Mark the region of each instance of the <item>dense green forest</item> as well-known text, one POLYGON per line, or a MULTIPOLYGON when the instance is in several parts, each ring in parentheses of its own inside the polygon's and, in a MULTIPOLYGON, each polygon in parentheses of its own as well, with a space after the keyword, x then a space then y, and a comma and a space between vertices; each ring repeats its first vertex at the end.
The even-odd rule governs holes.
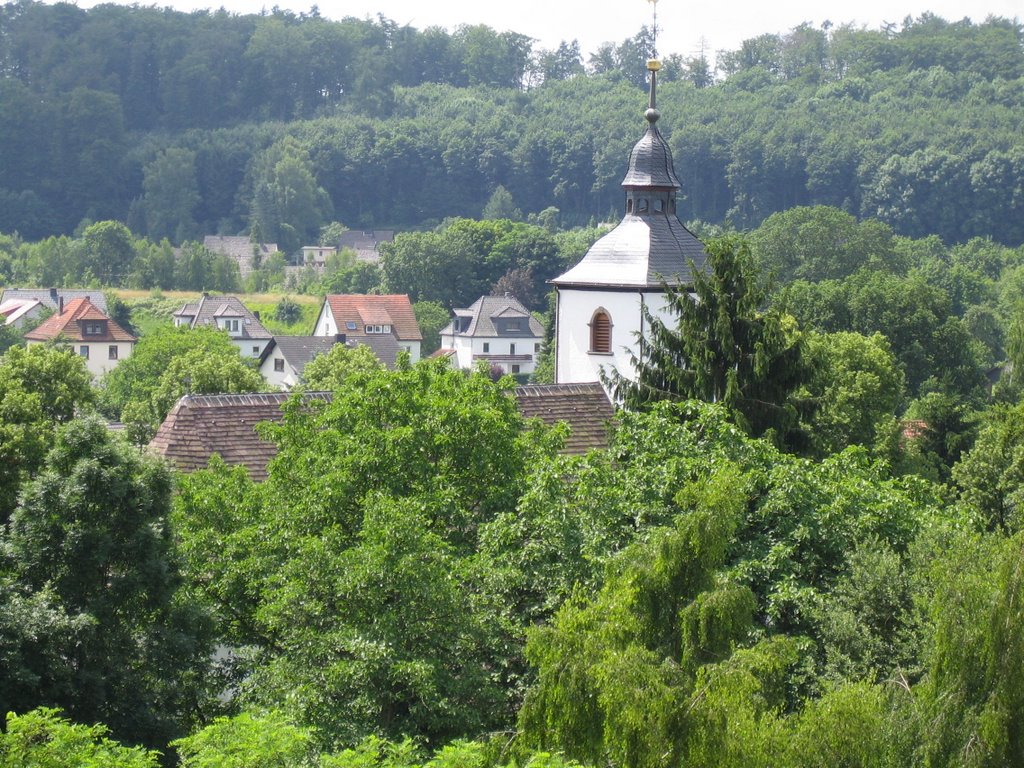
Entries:
MULTIPOLYGON (((708 63, 669 55, 660 105, 685 193, 684 216, 707 243, 711 270, 689 292, 671 294, 675 318, 651 324, 638 382, 618 387, 622 400, 608 449, 562 456, 564 429, 523 422, 509 391, 514 383, 428 361, 387 371, 368 352, 341 348, 309 364, 304 386, 334 392, 331 404, 287 406, 284 422, 263 432, 280 447, 264 483, 220 462, 185 477, 139 448, 182 393, 258 391, 265 384, 224 335, 148 324, 164 290, 254 290, 285 285, 285 257, 270 258, 243 281, 236 265, 195 242, 206 232, 247 232, 285 247, 335 239, 343 226, 405 228, 371 265, 341 252, 322 275, 301 274, 293 290, 407 292, 431 332, 485 291, 510 290, 551 320, 544 281, 577 260, 620 212, 623 163, 640 130, 646 32, 583 57, 572 43, 542 52, 521 36, 475 27, 417 30, 382 19, 334 21, 277 11, 263 16, 26 2, 2 6, 0 41, 0 283, 145 289, 138 304, 109 298, 118 321, 148 325, 132 355, 98 383, 69 349, 24 345, 16 331, 0 330, 0 706, 0 765, 222 768, 571 768, 1012 766, 1024 764, 1024 388, 1024 57, 1021 25, 1003 20, 949 23, 930 15, 884 30, 802 28, 754 39, 708 63)), ((302 310, 286 298, 273 311, 291 324, 302 310)))
MULTIPOLYGON (((639 95, 650 45, 648 30, 583 57, 574 42, 542 51, 526 37, 478 26, 419 30, 386 20, 328 19, 278 10, 259 16, 104 5, 90 10, 23 0, 0 7, 0 230, 30 239, 73 232, 102 219, 124 220, 136 234, 178 243, 206 234, 251 231, 290 250, 316 239, 319 228, 334 219, 352 227, 430 228, 449 216, 478 217, 500 186, 525 217, 551 209, 562 226, 579 225, 618 209, 623 158, 642 127, 639 95)), ((720 55, 715 72, 704 59, 667 55, 661 99, 663 122, 684 185, 681 217, 745 228, 794 205, 824 204, 886 222, 906 236, 939 235, 947 244, 985 235, 1010 246, 1024 242, 1024 124, 1022 25, 1004 19, 952 22, 926 15, 883 30, 798 27, 786 33, 762 35, 720 55)))

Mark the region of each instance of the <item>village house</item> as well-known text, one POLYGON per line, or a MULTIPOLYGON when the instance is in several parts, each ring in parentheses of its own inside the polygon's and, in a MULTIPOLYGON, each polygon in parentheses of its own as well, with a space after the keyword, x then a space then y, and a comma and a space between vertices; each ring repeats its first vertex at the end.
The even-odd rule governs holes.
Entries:
POLYGON ((25 334, 28 345, 55 342, 69 345, 85 360, 87 369, 96 379, 111 370, 130 355, 137 338, 123 328, 94 305, 87 297, 74 299, 61 307, 60 311, 46 319, 39 327, 25 334))
POLYGON ((4 325, 19 328, 24 328, 42 320, 47 308, 37 299, 9 299, 0 302, 0 320, 4 325))
POLYGON ((264 379, 273 387, 280 390, 287 390, 300 383, 305 366, 318 355, 329 352, 335 345, 347 343, 344 333, 333 337, 297 336, 274 336, 261 355, 259 365, 259 370, 264 379))
POLYGON ((451 350, 454 364, 463 369, 471 369, 480 361, 485 361, 492 368, 499 368, 504 373, 528 375, 534 371, 544 336, 544 328, 514 296, 508 293, 501 296, 483 296, 468 308, 454 310, 455 319, 441 331, 441 346, 443 350, 451 350))
POLYGON ((204 237, 203 245, 207 250, 231 258, 238 266, 241 279, 245 279, 269 256, 278 252, 278 246, 273 243, 253 243, 248 236, 229 236, 209 235, 204 237))
POLYGON ((211 296, 204 292, 198 302, 186 304, 172 315, 175 327, 216 327, 226 332, 243 357, 260 358, 272 338, 272 334, 260 323, 258 316, 249 310, 236 296, 211 296))
MULTIPOLYGON (((326 296, 315 325, 313 335, 332 337, 340 333, 345 335, 348 340, 368 344, 376 353, 383 344, 389 344, 388 337, 394 340, 398 349, 409 353, 411 362, 416 363, 421 357, 422 336, 408 295, 378 295, 340 294, 326 296)), ((386 360, 378 354, 379 358, 388 365, 386 360)))
POLYGON ((342 233, 338 242, 338 249, 350 249, 355 251, 358 260, 373 263, 380 262, 379 247, 382 243, 393 242, 395 235, 395 230, 349 230, 342 233))
POLYGON ((6 304, 11 301, 20 301, 31 300, 38 301, 44 308, 58 313, 74 299, 88 298, 92 305, 104 313, 108 312, 106 299, 102 291, 97 289, 71 289, 51 287, 47 289, 35 289, 13 288, 7 289, 0 293, 0 304, 6 304))

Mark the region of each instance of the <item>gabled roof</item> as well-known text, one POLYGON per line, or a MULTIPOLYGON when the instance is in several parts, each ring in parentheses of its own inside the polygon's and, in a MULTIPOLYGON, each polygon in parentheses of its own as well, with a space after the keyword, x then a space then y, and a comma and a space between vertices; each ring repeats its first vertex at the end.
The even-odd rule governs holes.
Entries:
POLYGON ((377 358, 389 369, 394 369, 401 349, 398 342, 393 334, 370 334, 363 336, 348 336, 348 344, 363 345, 369 347, 377 358))
MULTIPOLYGON (((206 467, 213 454, 218 454, 228 465, 245 465, 251 478, 258 481, 266 478, 266 466, 277 453, 276 445, 261 438, 254 430, 262 422, 280 422, 283 417, 281 407, 293 395, 289 393, 270 393, 211 395, 188 395, 180 399, 167 416, 149 445, 149 449, 162 456, 182 471, 189 472, 206 467)), ((330 393, 315 392, 302 395, 312 401, 331 401, 330 393)))
POLYGON ((357 324, 356 333, 362 333, 364 325, 391 325, 394 334, 399 341, 419 341, 423 338, 407 294, 390 295, 342 294, 326 296, 325 301, 333 316, 339 332, 347 333, 350 337, 353 329, 349 329, 346 324, 351 321, 357 324))
POLYGON ((0 302, 0 316, 3 320, 5 325, 15 325, 21 319, 38 307, 44 306, 38 299, 12 299, 0 302))
MULTIPOLYGON (((245 466, 251 478, 258 481, 265 479, 267 465, 277 452, 276 445, 261 438, 254 429, 262 422, 278 423, 283 419, 282 406, 293 394, 278 392, 250 394, 188 395, 180 399, 163 422, 149 445, 150 450, 162 456, 182 471, 189 472, 206 467, 214 452, 228 464, 245 466)), ((518 387, 512 392, 524 418, 540 418, 546 425, 564 421, 569 424, 571 432, 564 452, 574 454, 608 446, 609 426, 615 414, 601 384, 577 384, 573 385, 542 385, 518 387)), ((301 395, 311 402, 331 402, 332 393, 311 392, 301 395)))
POLYGON ((260 358, 261 365, 274 351, 279 355, 294 369, 297 374, 301 375, 306 365, 317 355, 329 352, 337 343, 346 343, 337 337, 295 336, 274 336, 263 352, 260 358))
POLYGON ((530 334, 522 334, 539 338, 544 336, 544 328, 514 296, 507 294, 503 296, 483 296, 466 309, 454 309, 454 314, 459 317, 471 317, 467 330, 454 332, 454 324, 450 323, 440 333, 447 335, 495 338, 499 336, 493 320, 499 318, 529 318, 527 326, 530 334))
POLYGON ((4 290, 0 296, 0 302, 17 299, 34 299, 39 301, 48 308, 56 312, 59 308, 59 299, 63 298, 65 306, 71 301, 78 298, 88 298, 92 304, 103 312, 107 311, 106 299, 102 291, 97 289, 70 289, 60 288, 38 289, 26 289, 14 288, 4 290))
POLYGON ((216 318, 225 316, 243 318, 240 326, 241 336, 233 337, 237 339, 254 339, 258 340, 271 339, 272 335, 259 321, 256 317, 236 296, 210 296, 205 294, 195 303, 187 303, 180 309, 173 313, 174 317, 190 318, 189 327, 194 328, 201 326, 217 326, 216 318))
POLYGON ((569 454, 581 454, 593 449, 607 448, 615 413, 614 409, 601 383, 530 385, 517 387, 514 391, 520 411, 524 418, 539 418, 548 426, 564 421, 570 426, 570 432, 563 452, 569 454))
POLYGON ((32 341, 46 341, 62 337, 70 341, 87 342, 133 342, 137 339, 93 305, 88 298, 77 298, 66 304, 63 313, 52 315, 34 330, 24 335, 26 339, 32 341), (105 321, 106 333, 85 335, 80 323, 86 321, 105 321))

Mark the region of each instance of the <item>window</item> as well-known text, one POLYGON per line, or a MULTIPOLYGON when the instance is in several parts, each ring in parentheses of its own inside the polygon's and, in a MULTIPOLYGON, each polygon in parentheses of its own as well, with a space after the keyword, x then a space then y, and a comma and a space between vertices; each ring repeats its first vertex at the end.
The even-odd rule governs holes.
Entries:
POLYGON ((89 356, 89 345, 81 345, 79 348, 79 355, 88 360, 89 356))
POLYGON ((346 329, 350 331, 352 331, 356 330, 357 326, 356 322, 354 321, 347 321, 346 324, 346 329))
POLYGON ((637 201, 637 209, 638 213, 643 213, 647 212, 648 208, 648 201, 646 198, 642 198, 637 201))
POLYGON ((653 210, 656 212, 663 212, 663 201, 660 199, 653 199, 653 210))
POLYGON ((590 326, 590 350, 593 353, 606 354, 611 354, 611 331, 612 327, 609 314, 603 309, 599 309, 594 313, 590 326))
POLYGON ((541 344, 539 343, 535 343, 534 346, 534 353, 538 353, 540 352, 541 344))
POLYGON ((511 367, 511 371, 513 374, 520 373, 520 365, 514 363, 511 367))
POLYGON ((631 214, 633 211, 633 200, 628 198, 627 202, 627 206, 626 210, 627 214, 631 214))
POLYGON ((108 348, 108 360, 118 360, 118 345, 110 345, 108 348))
POLYGON ((509 354, 511 355, 515 355, 516 353, 516 345, 515 343, 511 343, 509 349, 509 354))
POLYGON ((85 335, 101 335, 104 333, 103 324, 101 323, 86 323, 84 331, 85 335))
POLYGON ((260 347, 258 346, 253 346, 252 349, 252 353, 254 357, 258 357, 260 354, 260 347))
POLYGON ((510 320, 507 325, 507 331, 521 331, 521 325, 519 320, 510 320))
POLYGON ((391 333, 391 325, 365 325, 365 333, 370 334, 384 334, 391 333))
POLYGON ((284 359, 278 358, 274 358, 274 372, 284 372, 284 363, 285 363, 284 359))
POLYGON ((483 346, 483 352, 485 353, 489 353, 490 349, 489 348, 489 343, 484 341, 483 346))

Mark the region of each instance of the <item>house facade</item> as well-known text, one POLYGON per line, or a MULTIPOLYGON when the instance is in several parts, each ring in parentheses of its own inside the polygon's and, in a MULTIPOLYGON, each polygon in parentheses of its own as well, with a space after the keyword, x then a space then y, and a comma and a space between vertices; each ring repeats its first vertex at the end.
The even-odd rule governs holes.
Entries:
POLYGON ((544 328, 516 298, 507 293, 503 296, 483 296, 468 308, 454 310, 455 318, 441 332, 441 348, 454 352, 453 361, 459 368, 468 369, 483 361, 505 373, 527 375, 534 371, 544 336, 544 328))
POLYGON ((172 315, 175 327, 215 327, 224 331, 239 349, 242 357, 260 358, 273 337, 271 333, 261 324, 258 317, 246 307, 236 296, 214 296, 204 293, 198 302, 186 304, 172 315))
POLYGON ((63 311, 50 316, 38 327, 24 335, 29 345, 51 342, 66 344, 84 359, 88 370, 96 378, 113 369, 123 360, 129 357, 137 338, 101 311, 87 298, 78 298, 63 306, 63 311))
POLYGON ((622 183, 625 193, 625 214, 618 225, 593 245, 580 262, 550 282, 556 287, 556 383, 598 382, 612 367, 630 380, 635 377, 634 359, 639 355, 638 337, 645 334, 645 312, 670 322, 664 285, 685 289, 693 284, 693 272, 707 270, 707 257, 702 243, 676 218, 676 199, 681 186, 675 172, 669 148, 656 126, 660 114, 656 108, 656 79, 659 63, 648 62, 651 83, 646 132, 631 151, 627 171, 622 183))
POLYGON ((416 363, 421 357, 422 336, 408 295, 377 295, 344 294, 326 296, 317 319, 313 335, 332 337, 343 333, 348 340, 366 344, 376 351, 378 347, 388 345, 391 337, 399 350, 409 353, 411 362, 416 363))
POLYGON ((346 344, 346 338, 343 333, 333 337, 297 336, 274 336, 260 357, 259 370, 264 379, 273 387, 280 390, 287 390, 300 383, 305 366, 317 356, 328 352, 337 344, 346 344))

